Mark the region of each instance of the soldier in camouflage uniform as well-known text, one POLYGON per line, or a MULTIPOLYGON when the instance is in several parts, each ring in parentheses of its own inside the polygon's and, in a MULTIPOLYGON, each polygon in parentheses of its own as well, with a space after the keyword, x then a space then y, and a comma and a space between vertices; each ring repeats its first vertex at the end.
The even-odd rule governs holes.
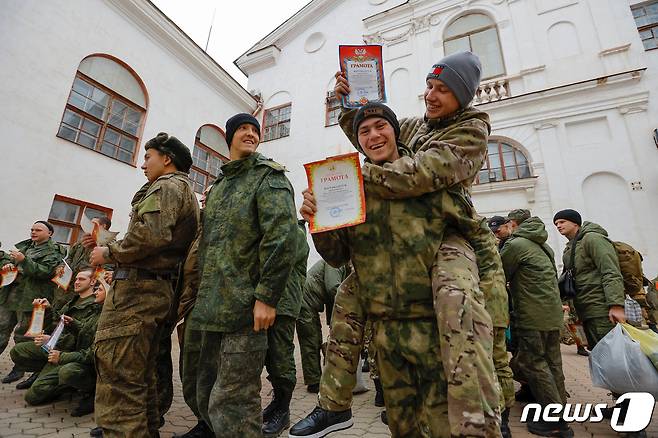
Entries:
POLYGON ((186 321, 185 351, 184 378, 194 380, 182 382, 188 388, 196 382, 194 409, 213 430, 217 437, 262 437, 262 420, 260 399, 261 375, 265 360, 268 341, 266 330, 274 323, 277 305, 288 283, 296 258, 298 228, 291 185, 282 166, 256 152, 260 137, 260 125, 252 115, 238 114, 227 121, 226 135, 231 161, 222 166, 220 175, 208 195, 198 252, 198 265, 200 280, 196 302, 186 321), (196 376, 188 371, 197 368, 196 376))
MULTIPOLYGON (((15 246, 17 250, 4 253, 4 257, 0 260, 0 266, 4 269, 18 267, 18 276, 13 283, 0 289, 0 354, 5 350, 12 332, 14 330, 14 340, 16 344, 29 341, 24 335, 28 328, 33 307, 33 299, 43 297, 53 301, 55 285, 50 281, 63 257, 58 244, 51 239, 54 229, 52 225, 45 221, 37 221, 32 226, 30 239, 19 242, 15 246)), ((6 383, 11 383, 21 378, 24 373, 14 368, 1 382, 6 383)))
MULTIPOLYGON (((45 403, 59 396, 68 386, 79 390, 82 395, 79 406, 72 411, 71 416, 81 416, 93 412, 93 401, 96 377, 93 365, 93 357, 92 346, 96 331, 96 327, 105 297, 105 291, 101 286, 98 291, 94 291, 94 272, 91 268, 79 272, 76 277, 74 288, 76 295, 58 311, 53 308, 50 325, 46 327, 46 333, 52 333, 63 315, 65 322, 65 328, 53 350, 46 352, 41 346, 49 340, 50 336, 46 335, 37 336, 34 342, 26 342, 18 344, 11 350, 11 357, 20 370, 38 372, 38 377, 25 395, 26 403, 33 405, 45 403)), ((47 299, 37 299, 49 308, 51 306, 47 299)))
POLYGON ((103 247, 93 248, 90 263, 95 266, 112 262, 117 264, 112 288, 109 292, 99 320, 94 349, 97 374, 96 405, 96 421, 106 437, 157 437, 160 420, 158 408, 156 377, 157 340, 161 335, 172 306, 176 276, 197 230, 199 214, 198 203, 190 187, 187 175, 192 163, 190 150, 177 139, 165 133, 160 133, 145 144, 146 153, 143 167, 148 181, 133 197, 131 219, 123 239, 103 247))
MULTIPOLYGON (((470 219, 472 206, 464 197, 457 201, 445 190, 397 201, 383 199, 370 192, 371 184, 366 183, 368 227, 363 225, 343 230, 335 238, 329 233, 314 234, 316 249, 330 262, 337 263, 335 249, 329 248, 325 257, 323 249, 328 239, 348 246, 356 270, 357 293, 345 293, 336 299, 328 355, 328 365, 323 374, 320 393, 320 407, 291 430, 291 436, 309 436, 314 425, 325 422, 349 426, 349 394, 344 387, 351 388, 363 334, 364 315, 373 320, 375 349, 389 420, 389 426, 394 436, 410 433, 422 422, 421 430, 430 431, 430 436, 443 436, 450 433, 460 435, 499 436, 498 412, 498 394, 491 355, 491 320, 484 307, 483 299, 477 285, 478 275, 472 250, 461 238, 451 238, 457 230, 470 220, 469 237, 474 227, 480 229, 483 221, 470 219), (428 410, 411 408, 406 398, 414 390, 412 381, 409 394, 400 389, 399 375, 391 374, 396 367, 404 367, 406 360, 416 360, 420 373, 438 366, 441 371, 436 382, 424 382, 420 397, 429 396, 431 406, 428 410), (402 357, 396 358, 388 338, 399 329, 419 335, 420 344, 410 345, 402 357), (410 309, 411 322, 418 318, 418 326, 404 324, 391 328, 380 325, 381 320, 396 319, 387 313, 404 315, 410 309), (393 301, 393 309, 387 309, 387 293, 405 296, 400 305, 393 301), (381 287, 390 284, 406 285, 405 292, 379 291, 381 287), (357 312, 353 301, 344 307, 342 299, 352 297, 366 309, 357 312), (434 420, 451 419, 450 428, 436 428, 434 420), (362 233, 381 237, 381 243, 371 238, 365 246, 361 241, 362 233), (387 255, 401 263, 399 270, 385 262, 387 255), (456 345, 463 346, 464 339, 470 345, 455 356, 456 345), (429 309, 423 307, 424 292, 428 292, 429 309), (426 350, 434 341, 441 344, 441 348, 426 350), (446 285, 451 285, 432 299, 432 291, 440 291, 446 285), (469 375, 475 376, 468 383, 460 379, 469 375), (415 267, 409 268, 407 261, 415 258, 415 267), (433 319, 427 322, 423 312, 429 312, 433 319), (464 309, 458 318, 451 310, 464 309), (377 256, 364 254, 366 246, 377 256), (426 267, 428 253, 434 260, 426 267), (437 392, 430 395, 423 393, 428 389, 437 392), (457 369, 470 369, 462 375, 457 369), (445 392, 448 384, 452 385, 452 391, 445 392), (398 275, 406 278, 386 279, 398 275), (410 301, 409 308, 405 308, 405 300, 410 301), (432 309, 432 301, 436 301, 436 310, 432 309), (381 269, 391 271, 384 274, 381 269)), ((377 112, 381 106, 370 104, 362 108, 355 118, 354 125, 364 152, 372 163, 394 161, 398 155, 409 157, 411 153, 399 143, 396 156, 381 160, 381 137, 376 137, 375 148, 363 143, 361 129, 372 130, 372 125, 361 124, 361 118, 375 117, 375 130, 382 120, 389 122, 397 137, 399 126, 393 113, 377 112)), ((487 236, 494 239, 486 227, 487 236)))
MULTIPOLYGON (((90 256, 93 246, 85 246, 82 240, 81 240, 70 247, 66 258, 64 259, 73 272, 73 278, 75 278, 80 271, 90 266, 89 263, 90 256)), ((92 222, 97 222, 101 228, 108 230, 111 226, 111 221, 107 216, 102 216, 97 218, 92 219, 92 222)))
POLYGON ((301 355, 304 383, 308 388, 309 392, 318 392, 320 379, 322 371, 320 354, 322 341, 322 331, 319 313, 326 312, 327 324, 330 324, 332 311, 335 297, 338 287, 347 275, 345 266, 337 269, 330 266, 323 260, 319 260, 308 270, 304 287, 300 315, 296 323, 297 334, 301 355))
POLYGON ((289 427, 290 421, 290 403, 296 383, 296 371, 294 355, 294 345, 295 323, 300 314, 309 250, 305 229, 305 221, 300 221, 296 230, 295 261, 287 285, 276 307, 276 318, 273 326, 268 329, 268 348, 265 362, 265 366, 268 374, 267 379, 271 382, 273 389, 273 398, 263 411, 263 434, 266 438, 278 436, 285 429, 289 427))
POLYGON ((646 286, 647 318, 647 322, 649 326, 653 331, 658 333, 657 322, 658 324, 658 278, 654 278, 653 280, 646 280, 647 285, 646 286))

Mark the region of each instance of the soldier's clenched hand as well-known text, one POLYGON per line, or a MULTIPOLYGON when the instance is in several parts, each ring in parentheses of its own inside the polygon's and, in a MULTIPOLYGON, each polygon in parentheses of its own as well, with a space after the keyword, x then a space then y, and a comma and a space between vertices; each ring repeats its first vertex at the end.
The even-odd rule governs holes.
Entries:
POLYGON ((254 318, 254 331, 258 331, 266 329, 273 325, 276 315, 276 308, 268 305, 262 302, 263 301, 256 300, 254 306, 253 312, 254 318))
POLYGON ((609 318, 610 322, 614 324, 617 322, 622 323, 626 322, 625 311, 623 306, 615 305, 614 305, 609 308, 609 318))
POLYGON ((10 250, 9 252, 11 257, 16 263, 20 263, 24 261, 25 260, 25 256, 22 252, 18 251, 10 250))
POLYGON ((299 211, 302 217, 308 222, 310 222, 310 218, 314 216, 317 211, 316 201, 314 196, 310 189, 306 189, 302 192, 303 196, 303 203, 299 211))
POLYGON ((336 82, 335 86, 334 91, 336 98, 340 99, 343 97, 348 95, 350 91, 350 88, 344 73, 340 72, 340 71, 335 74, 336 82))
POLYGON ((90 257, 90 264, 93 266, 98 266, 109 262, 106 257, 107 247, 95 247, 92 251, 90 257))
POLYGON ((60 351, 56 350, 51 350, 48 355, 48 362, 54 364, 58 364, 60 359, 60 351))

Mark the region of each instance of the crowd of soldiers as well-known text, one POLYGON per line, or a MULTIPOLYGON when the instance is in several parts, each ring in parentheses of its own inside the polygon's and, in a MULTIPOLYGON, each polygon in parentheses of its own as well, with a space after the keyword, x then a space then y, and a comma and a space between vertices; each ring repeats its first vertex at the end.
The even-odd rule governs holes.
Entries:
MULTIPOLYGON (((53 226, 45 220, 33 224, 30 239, 16 244, 16 250, 0 253, 3 270, 18 269, 18 278, 0 293, 0 349, 4 350, 14 329, 14 346, 10 353, 15 366, 3 382, 13 382, 32 372, 19 386, 27 389, 27 404, 47 403, 70 389, 80 391, 80 404, 71 415, 96 414, 92 437, 157 437, 173 398, 172 333, 177 329, 180 348, 180 375, 185 401, 199 421, 184 437, 276 437, 290 426, 290 405, 296 382, 293 339, 296 331, 301 352, 304 382, 309 392, 318 393, 318 406, 289 430, 289 437, 319 437, 353 426, 351 402, 366 350, 383 415, 393 437, 511 437, 509 413, 517 398, 531 399, 542 405, 567 402, 560 350, 567 313, 581 354, 586 354, 619 322, 624 322, 625 281, 614 247, 603 227, 583 220, 575 210, 560 210, 553 219, 559 233, 569 239, 562 263, 573 270, 578 293, 567 302, 561 297, 556 264, 543 221, 522 208, 487 220, 477 214, 470 197, 471 186, 486 157, 489 115, 470 106, 482 77, 479 58, 467 51, 446 57, 432 66, 426 78, 425 116, 400 119, 384 104, 369 103, 358 109, 342 108, 338 123, 365 160, 362 169, 366 199, 366 223, 310 236, 322 259, 307 270, 308 248, 306 226, 318 209, 313 191, 305 189, 298 221, 293 189, 282 166, 257 152, 262 130, 254 115, 240 113, 227 120, 225 132, 231 158, 198 204, 187 178, 193 160, 187 146, 165 132, 146 142, 143 168, 147 181, 133 196, 130 222, 122 239, 100 244, 89 233, 69 249, 65 260, 74 272, 73 295, 50 283, 67 251, 53 241, 53 226), (47 307, 43 333, 26 338, 34 305, 47 307), (274 392, 271 402, 262 409, 260 394, 263 368, 274 392), (60 320, 65 329, 53 349, 43 349, 60 320), (321 316, 324 311, 330 331, 323 344, 321 316), (521 394, 515 394, 513 379, 522 383, 521 394), (576 334, 579 325, 587 340, 576 334)), ((532 434, 570 438, 574 433, 566 422, 539 421, 526 424, 532 434)), ((651 312, 655 307, 655 280, 651 292, 631 292, 651 312)), ((339 99, 351 91, 346 76, 337 72, 335 92, 339 99)), ((98 225, 109 230, 110 220, 98 217, 98 225)))

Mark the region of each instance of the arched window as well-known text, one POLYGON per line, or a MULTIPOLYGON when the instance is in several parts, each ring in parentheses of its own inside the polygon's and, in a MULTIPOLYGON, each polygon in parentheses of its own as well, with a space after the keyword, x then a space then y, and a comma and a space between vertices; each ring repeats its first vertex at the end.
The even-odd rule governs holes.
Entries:
POLYGON ((210 184, 212 184, 219 174, 219 170, 222 164, 229 161, 229 152, 224 133, 221 129, 213 125, 203 125, 197 132, 195 139, 195 143, 193 153, 193 164, 189 174, 190 178, 192 182, 194 191, 201 194, 210 184))
POLYGON ((505 70, 497 27, 491 18, 486 15, 478 13, 472 13, 458 18, 445 28, 443 37, 444 50, 446 55, 463 51, 471 51, 479 56, 483 66, 482 79, 486 79, 506 74, 505 70))
POLYGON ((134 164, 147 106, 147 99, 143 85, 136 74, 120 63, 106 56, 95 55, 85 58, 79 65, 60 125, 57 136, 124 162, 134 164))
POLYGON ((487 183, 528 178, 532 177, 530 166, 527 158, 521 150, 499 139, 489 138, 487 158, 475 181, 476 184, 483 183, 487 183))

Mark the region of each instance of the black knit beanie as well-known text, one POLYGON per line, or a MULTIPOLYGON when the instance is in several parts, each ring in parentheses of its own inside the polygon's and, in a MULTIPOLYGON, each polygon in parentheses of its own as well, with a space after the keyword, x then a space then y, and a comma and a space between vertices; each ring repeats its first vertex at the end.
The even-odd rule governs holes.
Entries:
POLYGON ((241 125, 245 124, 249 124, 253 125, 257 129, 260 141, 260 135, 261 129, 260 125, 258 121, 255 117, 250 114, 246 113, 240 113, 233 116, 227 120, 225 129, 227 145, 230 149, 233 137, 236 131, 241 125))
POLYGON ((387 106, 383 104, 370 102, 359 108, 354 118, 353 125, 353 131, 357 144, 358 142, 358 129, 361 123, 365 120, 372 117, 381 117, 388 121, 394 129, 396 142, 400 134, 400 127, 399 122, 394 112, 387 106))
POLYGON ((193 162, 189 148, 178 139, 163 132, 159 132, 156 137, 148 141, 145 145, 146 150, 153 148, 170 157, 177 170, 181 171, 188 174, 193 162))
POLYGON ((580 214, 576 211, 572 209, 566 209, 557 212, 554 217, 553 220, 554 223, 559 219, 567 220, 576 224, 581 227, 582 223, 582 219, 580 214))

